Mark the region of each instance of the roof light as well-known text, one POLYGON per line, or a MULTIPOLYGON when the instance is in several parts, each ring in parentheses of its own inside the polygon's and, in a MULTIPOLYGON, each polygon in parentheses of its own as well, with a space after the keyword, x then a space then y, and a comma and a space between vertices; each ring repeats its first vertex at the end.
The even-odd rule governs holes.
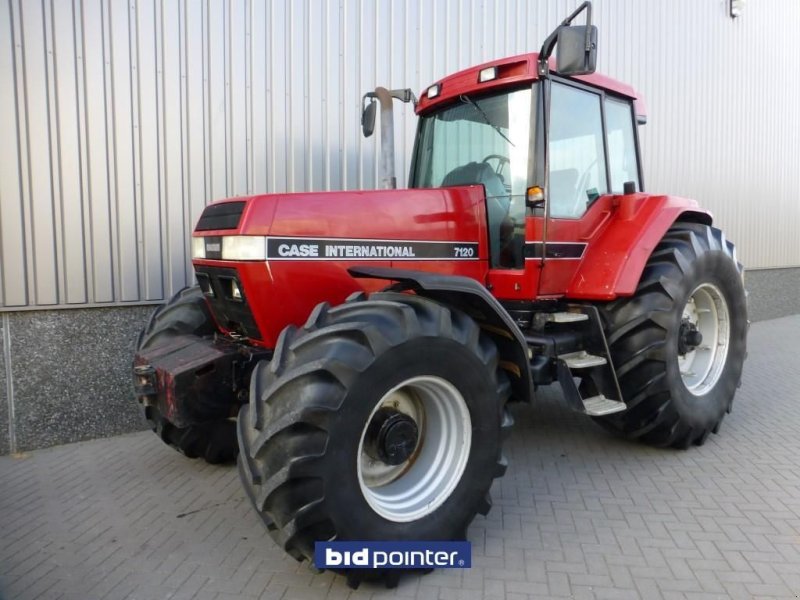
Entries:
POLYGON ((428 99, 432 99, 440 95, 441 87, 439 83, 432 85, 427 89, 426 95, 428 99))
POLYGON ((491 81, 497 78, 497 68, 494 66, 482 69, 479 71, 478 80, 479 83, 483 83, 489 81, 491 81))

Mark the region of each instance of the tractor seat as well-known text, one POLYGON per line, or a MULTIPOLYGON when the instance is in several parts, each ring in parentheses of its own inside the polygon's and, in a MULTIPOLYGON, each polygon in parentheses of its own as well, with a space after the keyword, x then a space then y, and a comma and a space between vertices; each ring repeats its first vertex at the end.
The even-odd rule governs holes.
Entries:
POLYGON ((444 178, 441 185, 445 187, 464 185, 472 185, 479 184, 484 186, 487 197, 504 197, 508 202, 508 194, 501 178, 497 175, 492 167, 487 163, 471 162, 465 165, 457 167, 448 173, 444 178))
POLYGON ((444 177, 441 186, 446 187, 464 185, 483 185, 486 195, 491 255, 491 261, 493 265, 498 263, 501 249, 501 227, 509 212, 510 204, 510 198, 501 178, 490 165, 484 162, 472 162, 455 168, 444 177))

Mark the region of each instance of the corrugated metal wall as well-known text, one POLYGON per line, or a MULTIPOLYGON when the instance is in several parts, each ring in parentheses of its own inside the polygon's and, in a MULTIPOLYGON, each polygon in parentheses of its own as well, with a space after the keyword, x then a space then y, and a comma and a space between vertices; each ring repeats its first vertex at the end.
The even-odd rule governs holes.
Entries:
MULTIPOLYGON (((187 237, 204 204, 215 198, 259 192, 369 188, 376 183, 376 141, 359 138, 359 97, 377 85, 420 89, 449 72, 493 58, 536 50, 547 32, 578 4, 578 0, 346 0, 246 1, 140 0, 0 0, 0 308, 71 306, 152 301, 164 298, 190 278, 187 237)), ((750 268, 800 265, 800 184, 800 120, 796 106, 800 91, 800 68, 795 48, 800 10, 797 0, 750 1, 737 21, 728 17, 726 0, 595 0, 596 23, 601 27, 599 70, 633 84, 648 100, 650 122, 642 131, 648 189, 694 196, 714 211, 750 268)), ((404 106, 397 117, 398 173, 407 173, 414 132, 413 112, 404 106)))

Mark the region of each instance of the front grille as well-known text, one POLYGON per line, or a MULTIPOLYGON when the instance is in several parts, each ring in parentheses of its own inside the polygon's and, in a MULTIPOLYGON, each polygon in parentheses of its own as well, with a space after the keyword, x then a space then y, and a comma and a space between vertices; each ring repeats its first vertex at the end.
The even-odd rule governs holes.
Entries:
POLYGON ((214 317, 219 325, 227 330, 252 339, 260 340, 262 337, 249 306, 246 293, 240 280, 236 269, 204 266, 196 266, 195 270, 197 279, 208 301, 214 317), (241 293, 241 300, 234 299, 233 284, 237 285, 241 293))
POLYGON ((195 231, 221 230, 238 228, 242 213, 246 203, 242 201, 213 204, 206 207, 201 216, 196 227, 195 231))

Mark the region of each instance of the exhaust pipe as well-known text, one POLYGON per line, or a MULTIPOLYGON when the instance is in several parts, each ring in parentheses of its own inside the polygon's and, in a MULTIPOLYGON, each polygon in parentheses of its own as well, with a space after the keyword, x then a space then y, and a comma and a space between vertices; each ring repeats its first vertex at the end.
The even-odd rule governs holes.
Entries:
POLYGON ((380 185, 382 189, 396 189, 397 186, 395 172, 394 138, 393 129, 393 110, 392 97, 387 89, 382 87, 375 88, 375 95, 380 103, 381 121, 380 178, 380 185))
POLYGON ((396 90, 389 90, 383 87, 378 87, 372 92, 368 92, 362 99, 362 131, 365 137, 370 137, 374 131, 376 100, 380 103, 381 113, 381 146, 379 164, 380 162, 380 189, 396 189, 397 183, 395 172, 395 160, 393 122, 393 99, 397 99, 403 102, 412 102, 416 106, 417 100, 413 93, 410 89, 396 90))

